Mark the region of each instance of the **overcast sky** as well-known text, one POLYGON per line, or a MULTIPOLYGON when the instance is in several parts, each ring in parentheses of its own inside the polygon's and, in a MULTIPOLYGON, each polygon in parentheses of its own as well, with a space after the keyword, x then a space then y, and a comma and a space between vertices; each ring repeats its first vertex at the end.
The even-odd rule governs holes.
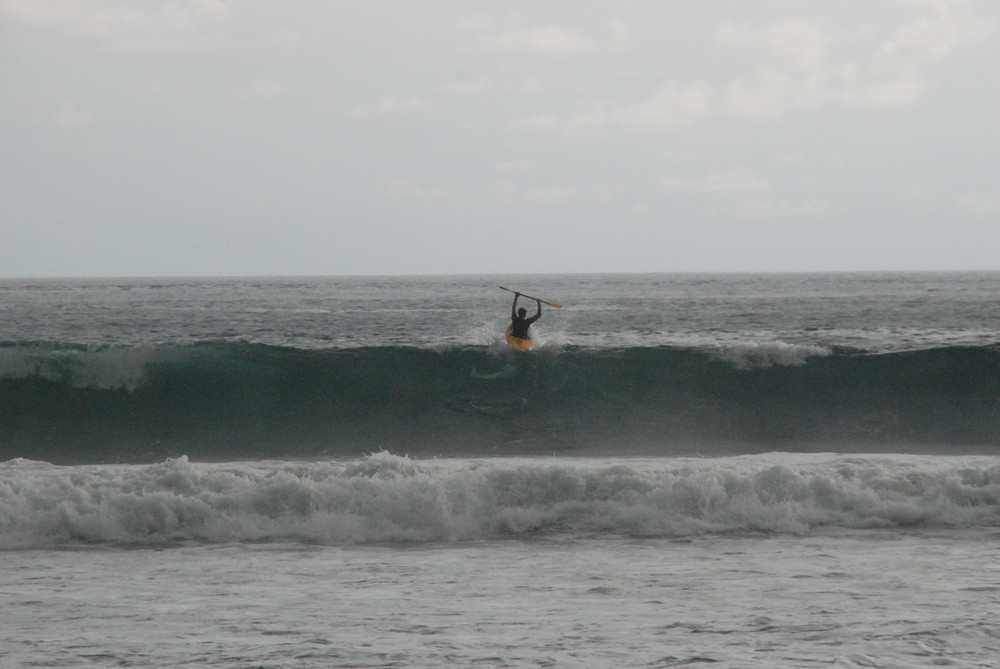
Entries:
POLYGON ((476 2, 472 0, 0 0, 0 276, 415 274, 539 272, 923 270, 1000 269, 1000 4, 994 0, 597 0, 476 2))

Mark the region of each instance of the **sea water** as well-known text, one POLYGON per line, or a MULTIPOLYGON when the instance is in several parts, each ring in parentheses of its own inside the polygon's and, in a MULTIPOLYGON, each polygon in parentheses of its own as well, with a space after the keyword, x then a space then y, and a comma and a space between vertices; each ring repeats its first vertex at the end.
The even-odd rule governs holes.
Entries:
POLYGON ((0 666, 430 667, 465 666, 988 667, 1000 654, 1000 329, 1000 273, 955 274, 636 275, 182 279, 2 280, 0 288, 0 666), (502 342, 512 298, 497 283, 563 304, 532 326, 536 350, 517 352, 502 342))

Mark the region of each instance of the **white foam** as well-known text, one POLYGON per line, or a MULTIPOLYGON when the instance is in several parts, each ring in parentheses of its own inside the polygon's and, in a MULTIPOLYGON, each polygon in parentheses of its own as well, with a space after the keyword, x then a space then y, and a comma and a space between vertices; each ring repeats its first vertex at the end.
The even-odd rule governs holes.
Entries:
POLYGON ((54 349, 31 346, 0 347, 0 377, 13 379, 37 377, 52 381, 64 382, 74 387, 93 387, 103 389, 122 389, 133 390, 145 380, 146 365, 162 357, 157 349, 132 347, 88 349, 54 349))
POLYGON ((278 462, 203 464, 180 458, 153 465, 59 467, 17 459, 0 464, 0 548, 99 542, 153 544, 178 540, 213 541, 297 540, 320 543, 387 541, 440 541, 556 532, 671 537, 710 532, 757 531, 800 534, 819 527, 879 528, 995 526, 1000 516, 1000 458, 810 456, 783 454, 714 459, 612 460, 416 460, 380 453, 357 461, 312 463, 278 462))
POLYGON ((779 341, 770 342, 754 342, 739 344, 729 344, 719 346, 712 351, 714 357, 727 362, 740 369, 746 369, 765 368, 775 366, 801 366, 811 357, 820 357, 830 355, 830 350, 821 346, 812 345, 790 344, 779 341))

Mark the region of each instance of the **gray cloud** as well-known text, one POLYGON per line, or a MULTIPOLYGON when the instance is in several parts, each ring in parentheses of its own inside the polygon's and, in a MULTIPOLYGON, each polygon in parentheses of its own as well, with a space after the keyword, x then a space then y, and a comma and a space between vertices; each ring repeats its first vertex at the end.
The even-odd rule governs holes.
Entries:
POLYGON ((929 269, 998 268, 997 168, 1000 85, 994 73, 1000 7, 987 0, 855 0, 823 5, 806 0, 772 3, 567 2, 486 4, 443 0, 371 3, 158 0, 124 3, 108 0, 0 0, 0 145, 0 271, 3 275, 420 273, 502 271, 929 269))

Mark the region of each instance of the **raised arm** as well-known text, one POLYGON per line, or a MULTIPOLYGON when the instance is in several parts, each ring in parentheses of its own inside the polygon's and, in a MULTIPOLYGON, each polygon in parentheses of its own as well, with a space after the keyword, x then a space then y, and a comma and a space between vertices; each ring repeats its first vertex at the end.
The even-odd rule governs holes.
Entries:
POLYGON ((537 311, 535 315, 528 320, 532 323, 536 321, 540 318, 542 309, 541 304, 542 304, 540 300, 536 298, 537 307, 537 311))
POLYGON ((518 299, 520 295, 519 291, 514 293, 514 298, 511 309, 511 318, 513 321, 516 317, 516 310, 518 299))

